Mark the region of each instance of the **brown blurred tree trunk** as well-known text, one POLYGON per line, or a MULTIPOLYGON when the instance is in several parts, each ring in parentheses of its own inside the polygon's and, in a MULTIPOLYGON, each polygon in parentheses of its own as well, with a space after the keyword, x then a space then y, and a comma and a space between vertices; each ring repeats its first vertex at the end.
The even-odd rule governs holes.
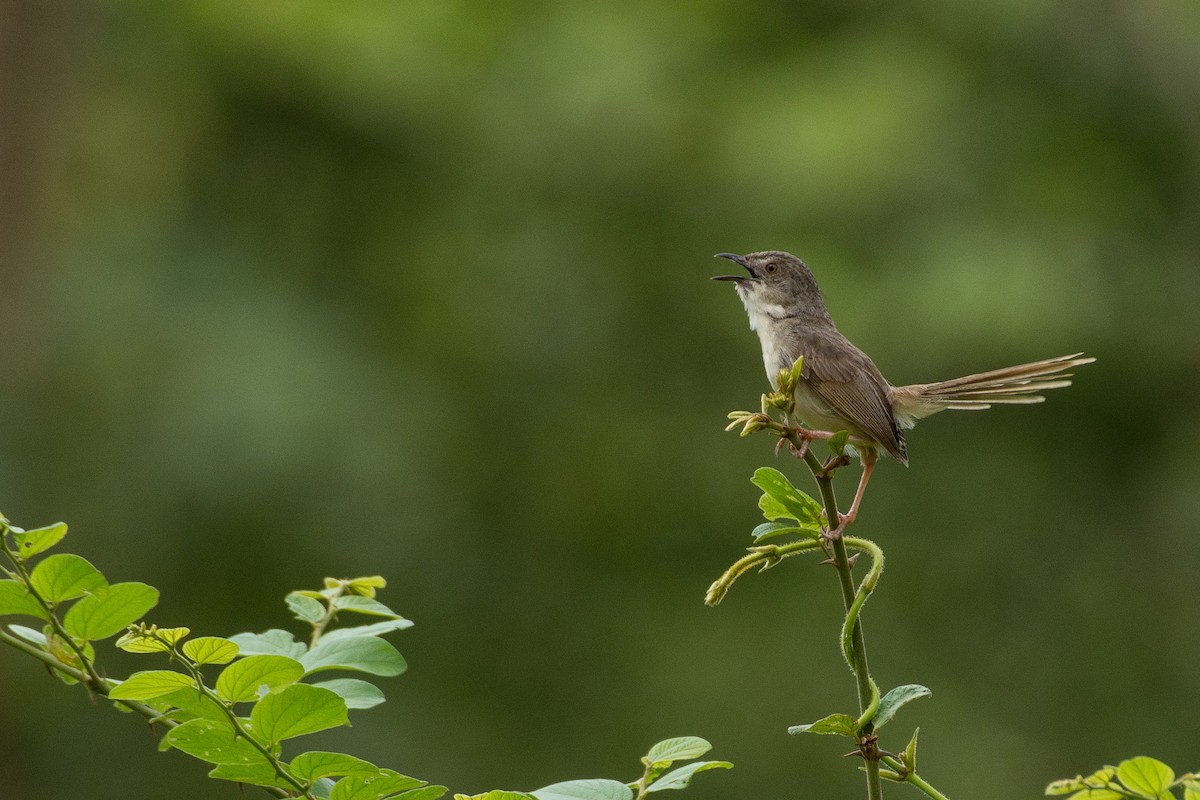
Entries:
POLYGON ((67 70, 67 44, 65 35, 73 9, 78 13, 78 4, 19 0, 0 0, 0 341, 5 340, 11 311, 26 283, 25 277, 35 268, 37 230, 41 221, 41 202, 50 160, 45 134, 62 114, 67 70))

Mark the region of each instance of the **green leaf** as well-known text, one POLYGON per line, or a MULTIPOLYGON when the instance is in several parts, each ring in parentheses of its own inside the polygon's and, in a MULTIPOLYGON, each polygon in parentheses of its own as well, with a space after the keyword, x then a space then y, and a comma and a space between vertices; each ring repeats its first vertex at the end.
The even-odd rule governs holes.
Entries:
POLYGON ((200 693, 194 684, 186 688, 162 696, 155 702, 167 704, 177 710, 171 712, 171 717, 181 722, 197 718, 207 719, 216 721, 227 722, 228 718, 224 706, 218 701, 207 695, 200 693))
POLYGON ((196 684, 190 676, 170 670, 152 670, 134 673, 127 679, 110 690, 109 695, 110 699, 135 700, 144 701, 164 696, 185 688, 196 689, 196 684))
POLYGON ((49 549, 59 542, 67 534, 67 527, 65 523, 60 522, 49 526, 24 532, 14 532, 13 537, 20 557, 25 559, 49 549))
POLYGON ((1167 790, 1175 780, 1175 773, 1169 766, 1155 759, 1143 756, 1123 761, 1117 766, 1117 778, 1130 790, 1141 793, 1151 798, 1155 798, 1161 793, 1167 790))
POLYGON ((285 596, 285 602, 292 611, 296 618, 309 623, 315 623, 319 621, 325 616, 326 608, 320 601, 298 592, 292 592, 285 596))
POLYGON ((455 794, 453 800, 531 800, 535 800, 534 795, 526 793, 500 790, 493 790, 482 794, 473 795, 455 794))
POLYGON ((285 656, 297 660, 308 650, 304 644, 296 642, 294 636, 289 632, 277 629, 271 629, 261 634, 241 633, 228 638, 238 646, 242 655, 274 655, 285 656))
POLYGON ((48 647, 48 641, 44 632, 16 624, 9 624, 8 627, 13 634, 22 639, 44 648, 48 647))
POLYGON ((209 777, 243 784, 290 789, 290 785, 280 778, 271 764, 262 759, 259 763, 241 764, 218 764, 208 773, 209 777))
POLYGON ((1083 786, 1093 788, 1105 788, 1110 786, 1117 773, 1117 768, 1112 766, 1106 766, 1081 779, 1083 786))
POLYGON ((806 733, 829 735, 854 735, 857 719, 845 714, 833 714, 813 723, 795 726, 788 728, 789 734, 795 735, 806 733))
POLYGON ((386 587, 387 583, 385 579, 380 575, 355 578, 350 580, 347 588, 351 593, 368 597, 375 597, 377 589, 386 587))
POLYGON ((895 687, 884 695, 881 699, 877 710, 870 723, 877 729, 882 728, 895 714, 902 706, 914 700, 932 695, 928 688, 920 685, 912 684, 895 687))
POLYGON ((141 618, 158 603, 159 591, 145 583, 125 582, 97 588, 89 595, 81 599, 70 608, 63 621, 65 629, 74 637, 84 640, 101 640, 116 635, 141 618))
POLYGON ((702 761, 688 764, 670 771, 654 782, 647 789, 648 793, 664 790, 672 790, 686 788, 696 773, 712 769, 729 769, 733 767, 732 763, 724 761, 702 761))
POLYGON ((149 653, 170 652, 173 646, 179 643, 190 633, 190 629, 186 627, 160 628, 154 625, 147 626, 143 625, 136 630, 132 630, 116 640, 115 645, 119 648, 128 652, 145 654, 149 653))
POLYGON ((385 702, 385 696, 379 688, 372 684, 358 679, 344 678, 311 684, 333 691, 343 699, 348 709, 366 709, 374 707, 385 702))
POLYGON ((711 743, 699 737, 686 736, 667 739, 656 743, 642 760, 645 765, 664 764, 669 764, 675 761, 699 758, 711 750, 711 743))
POLYGON ((1044 792, 1046 796, 1056 796, 1073 793, 1083 788, 1082 778, 1078 776, 1074 778, 1056 780, 1050 783, 1046 788, 1044 792))
POLYGON ((444 795, 447 791, 447 787, 438 785, 430 785, 420 788, 406 791, 394 796, 395 800, 436 800, 444 795))
POLYGON ((56 554, 46 558, 35 567, 30 576, 30 583, 33 589, 48 602, 57 603, 75 598, 106 585, 103 575, 82 557, 72 554, 56 554))
POLYGON ((849 430, 840 430, 833 435, 828 441, 829 448, 834 455, 841 456, 845 454, 845 450, 848 442, 849 434, 849 430))
POLYGON ((767 519, 772 521, 783 518, 794 519, 803 524, 820 526, 822 507, 816 500, 794 487, 782 473, 772 468, 765 467, 755 470, 752 482, 765 492, 760 500, 759 505, 767 519))
POLYGON ((184 655, 198 665, 213 664, 227 664, 239 655, 239 647, 230 640, 220 637, 207 636, 194 639, 187 642, 181 648, 184 655))
POLYGON ((346 704, 338 695, 327 689, 304 684, 293 684, 276 693, 268 694, 256 703, 251 713, 251 723, 256 735, 273 744, 295 737, 349 724, 346 704))
POLYGON ((1128 800, 1129 794, 1108 789, 1098 788, 1090 789, 1086 788, 1071 796, 1070 800, 1128 800))
POLYGON ((355 775, 371 775, 380 773, 379 768, 367 761, 348 755, 334 752, 310 751, 297 756, 289 766, 294 776, 305 782, 311 782, 323 777, 355 775))
POLYGON ((37 601, 23 584, 14 580, 0 580, 0 615, 12 615, 16 614, 32 616, 49 621, 49 615, 37 601))
POLYGON ((194 719, 170 730, 163 738, 164 746, 172 747, 199 759, 216 764, 255 764, 266 763, 264 756, 243 737, 237 736, 230 722, 204 719, 194 719))
POLYGON ((1188 783, 1190 784, 1185 785, 1184 794, 1184 800, 1200 800, 1200 784, 1188 783))
POLYGON ((395 676, 406 670, 406 663, 398 651, 389 642, 373 636, 332 639, 322 638, 313 649, 301 657, 300 661, 304 666, 305 674, 331 669, 355 670, 381 676, 395 676))
POLYGON ((395 618, 368 625, 338 628, 325 633, 320 641, 343 639, 358 636, 379 636, 397 630, 402 630, 413 627, 413 623, 409 620, 402 618, 395 618))
POLYGON ((812 526, 802 526, 792 522, 767 522, 759 525, 752 531, 752 538, 757 542, 780 535, 791 534, 811 534, 815 532, 819 532, 819 528, 812 526))
POLYGON ((338 611, 344 611, 379 616, 398 618, 400 615, 378 601, 370 597, 354 595, 344 595, 333 599, 332 601, 338 611))
POLYGON ((260 689, 271 691, 296 683, 304 674, 304 668, 298 661, 283 656, 271 655, 254 655, 242 659, 231 664, 222 671, 216 682, 215 689, 219 696, 230 702, 242 702, 254 700, 259 696, 260 689))
POLYGON ((427 782, 405 776, 391 770, 383 769, 376 774, 368 776, 352 775, 342 778, 334 787, 330 795, 330 800, 378 800, 407 790, 425 786, 427 782))
POLYGON ((556 783, 529 793, 539 800, 632 800, 634 793, 627 785, 616 781, 604 779, 586 779, 556 783))

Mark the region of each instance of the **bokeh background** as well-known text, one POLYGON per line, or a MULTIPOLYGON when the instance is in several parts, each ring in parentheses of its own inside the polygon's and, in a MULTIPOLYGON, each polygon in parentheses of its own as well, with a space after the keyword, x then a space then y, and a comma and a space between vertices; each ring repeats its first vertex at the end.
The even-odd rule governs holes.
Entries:
MULTIPOLYGON (((865 617, 872 667, 881 684, 926 683, 934 697, 905 709, 883 743, 896 750, 920 724, 923 774, 954 798, 1036 798, 1047 781, 1140 753, 1199 767, 1200 345, 1200 11, 1194 0, 691 2, 412 1, 178 2, 3 3, 0 34, 0 510, 26 528, 66 519, 70 545, 116 580, 146 580, 165 592, 152 620, 217 635, 289 624, 281 596, 330 576, 382 573, 392 581, 382 598, 418 623, 394 639, 411 664, 407 675, 383 683, 389 703, 305 744, 341 749, 464 792, 537 786, 574 777, 634 778, 645 747, 669 735, 702 734, 736 770, 699 776, 690 797, 856 797, 862 788, 843 741, 788 738, 786 726, 854 707, 853 686, 835 647, 841 604, 832 572, 798 561, 744 582, 715 610, 700 602, 708 583, 741 552, 758 517, 752 469, 771 463, 804 477, 762 439, 723 433, 726 411, 755 407, 765 384, 758 347, 713 252, 785 248, 809 260, 841 327, 896 383, 926 381, 1084 349, 1100 360, 1043 406, 933 417, 910 437, 911 469, 881 465, 856 528, 885 546, 889 567, 865 617)), ((145 726, 61 686, 27 657, 0 650, 0 798, 241 797, 179 753, 158 754, 145 726)), ((114 675, 144 666, 101 648, 114 675)))

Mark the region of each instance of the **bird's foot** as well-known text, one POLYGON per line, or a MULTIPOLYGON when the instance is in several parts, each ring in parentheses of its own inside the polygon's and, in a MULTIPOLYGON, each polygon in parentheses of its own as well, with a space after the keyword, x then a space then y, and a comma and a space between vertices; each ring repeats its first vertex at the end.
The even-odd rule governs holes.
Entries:
POLYGON ((823 542, 830 543, 841 538, 847 526, 853 523, 857 514, 857 509, 852 509, 851 513, 845 514, 839 512, 837 515, 838 519, 837 525, 828 527, 823 530, 821 535, 823 542))
POLYGON ((809 439, 801 438, 798 446, 792 439, 781 437, 777 443, 775 450, 776 456, 786 443, 790 454, 794 457, 802 460, 806 455, 809 449, 809 439))

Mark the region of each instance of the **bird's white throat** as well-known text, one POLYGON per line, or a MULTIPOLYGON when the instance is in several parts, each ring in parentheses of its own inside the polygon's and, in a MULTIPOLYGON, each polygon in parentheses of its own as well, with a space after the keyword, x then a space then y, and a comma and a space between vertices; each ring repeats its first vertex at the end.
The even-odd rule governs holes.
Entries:
POLYGON ((737 285, 737 292, 748 314, 750 328, 760 333, 769 325, 769 321, 773 319, 781 319, 789 315, 786 308, 781 305, 761 302, 754 290, 743 285, 737 285))
POLYGON ((788 316, 786 308, 778 304, 762 302, 753 289, 738 285, 737 290, 748 314, 750 328, 758 334, 761 346, 765 371, 773 386, 779 370, 787 366, 788 354, 782 350, 783 343, 777 326, 772 323, 788 316))

